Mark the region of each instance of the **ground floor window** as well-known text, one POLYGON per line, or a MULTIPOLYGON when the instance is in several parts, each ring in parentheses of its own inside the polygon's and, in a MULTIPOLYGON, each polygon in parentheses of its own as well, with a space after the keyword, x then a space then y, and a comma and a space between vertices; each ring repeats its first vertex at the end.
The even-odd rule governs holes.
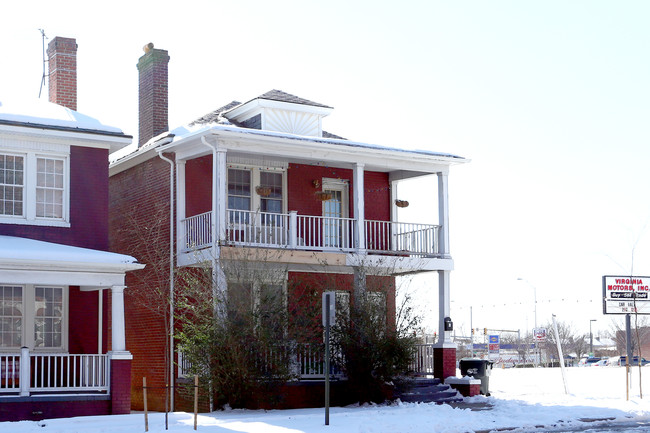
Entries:
POLYGON ((247 325, 267 334, 272 338, 282 339, 286 332, 287 311, 286 288, 286 283, 281 281, 267 281, 256 278, 244 281, 228 281, 227 312, 230 323, 238 325, 247 325))
POLYGON ((67 343, 67 320, 68 288, 63 286, 33 285, 6 285, 0 285, 0 350, 15 350, 25 346, 31 349, 65 350, 67 343))

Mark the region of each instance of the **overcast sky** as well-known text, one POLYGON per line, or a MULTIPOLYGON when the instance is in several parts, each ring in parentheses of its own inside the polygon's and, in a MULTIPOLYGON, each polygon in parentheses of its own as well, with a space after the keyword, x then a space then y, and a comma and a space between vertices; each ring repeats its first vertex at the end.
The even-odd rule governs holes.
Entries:
MULTIPOLYGON (((601 275, 650 275, 650 149, 649 142, 650 4, 646 1, 400 1, 165 1, 57 2, 33 0, 2 5, 0 93, 37 98, 43 70, 40 28, 50 39, 58 35, 78 39, 78 110, 137 137, 137 61, 146 42, 169 51, 170 127, 186 123, 232 100, 245 101, 274 88, 336 108, 322 124, 329 132, 362 142, 453 153, 470 159, 471 163, 453 167, 450 176, 451 246, 457 269, 452 274, 452 317, 458 330, 468 332, 472 305, 474 328, 525 329, 534 326, 533 295, 536 291, 538 325, 549 321, 552 313, 587 333, 590 319, 597 319, 593 331, 610 329, 610 317, 602 316, 601 275)), ((429 222, 426 184, 403 192, 419 222, 429 222)), ((432 288, 431 299, 435 301, 436 274, 424 279, 432 288)))

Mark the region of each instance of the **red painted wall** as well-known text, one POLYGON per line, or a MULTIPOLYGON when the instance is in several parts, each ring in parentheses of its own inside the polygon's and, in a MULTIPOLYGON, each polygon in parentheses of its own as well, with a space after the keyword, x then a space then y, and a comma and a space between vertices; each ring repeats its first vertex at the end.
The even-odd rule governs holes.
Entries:
MULTIPOLYGON (((300 164, 290 164, 287 174, 288 194, 288 210, 294 210, 303 215, 322 215, 322 202, 316 198, 315 193, 322 189, 314 187, 313 180, 317 180, 322 183, 322 178, 346 179, 349 183, 349 203, 350 217, 354 217, 353 202, 353 170, 300 164)), ((210 211, 211 205, 212 157, 210 155, 191 160, 186 163, 186 216, 191 216, 210 211)), ((365 209, 365 218, 371 220, 390 221, 390 210, 391 206, 388 174, 369 171, 364 173, 365 209)))
POLYGON ((212 210, 212 192, 211 188, 212 182, 212 154, 191 160, 186 163, 186 187, 185 191, 186 209, 186 216, 193 216, 212 210))
POLYGON ((75 246, 103 250, 108 250, 108 150, 71 146, 70 161, 70 228, 6 224, 0 224, 0 234, 4 235, 22 237, 75 246))
MULTIPOLYGON (((69 353, 97 353, 98 345, 98 291, 82 291, 76 286, 69 287, 69 353)), ((103 340, 110 339, 110 335, 104 334, 103 340)))

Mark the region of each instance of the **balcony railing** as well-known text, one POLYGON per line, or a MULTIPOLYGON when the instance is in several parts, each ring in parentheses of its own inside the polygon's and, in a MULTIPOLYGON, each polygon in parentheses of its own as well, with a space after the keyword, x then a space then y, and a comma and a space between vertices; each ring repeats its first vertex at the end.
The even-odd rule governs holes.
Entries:
MULTIPOLYGON (((301 380, 320 380, 325 378, 324 345, 320 344, 299 343, 295 344, 280 345, 271 349, 265 354, 259 354, 259 360, 263 371, 265 366, 273 363, 286 362, 290 367, 293 375, 301 380)), ((434 361, 433 344, 417 344, 414 357, 408 367, 411 372, 418 375, 433 375, 434 361)), ((185 377, 189 375, 191 370, 191 364, 182 356, 182 352, 179 351, 178 371, 179 377, 185 377)), ((347 378, 341 369, 332 363, 330 369, 330 377, 341 380, 347 378)), ((331 359, 341 358, 334 352, 331 359)))
MULTIPOLYGON (((325 379, 325 360, 324 358, 325 348, 323 344, 296 343, 289 343, 269 348, 266 353, 258 353, 256 357, 257 367, 260 372, 267 373, 273 370, 271 365, 278 365, 282 363, 289 367, 291 376, 303 380, 320 380, 325 379)), ((190 362, 183 356, 182 351, 179 351, 178 358, 178 377, 187 377, 191 374, 192 366, 190 362)), ((330 378, 341 380, 347 378, 342 370, 332 362, 330 369, 330 378)), ((332 353, 332 359, 337 357, 336 353, 332 353)))
MULTIPOLYGON (((302 250, 341 251, 348 252, 355 251, 357 247, 356 221, 351 218, 338 218, 317 216, 299 215, 295 212, 284 214, 231 210, 227 210, 226 227, 223 241, 226 245, 261 246, 272 248, 286 248, 302 250)), ((364 224, 364 236, 366 248, 369 252, 418 255, 426 257, 436 257, 439 253, 439 236, 440 226, 436 225, 366 220, 364 224)), ((183 235, 182 251, 186 252, 211 246, 212 233, 211 228, 212 220, 211 211, 181 220, 181 228, 183 235)))
POLYGON ((25 348, 21 353, 9 354, 0 354, 0 394, 18 394, 22 396, 27 396, 33 393, 71 392, 109 392, 109 359, 107 354, 29 353, 25 348))

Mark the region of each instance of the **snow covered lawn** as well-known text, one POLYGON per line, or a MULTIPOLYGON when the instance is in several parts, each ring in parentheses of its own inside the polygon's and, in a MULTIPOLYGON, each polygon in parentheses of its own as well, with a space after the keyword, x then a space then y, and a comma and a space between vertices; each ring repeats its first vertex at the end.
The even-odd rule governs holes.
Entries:
MULTIPOLYGON (((595 367, 581 368, 566 368, 569 394, 565 393, 560 369, 495 369, 490 378, 491 397, 480 396, 466 399, 460 407, 452 407, 448 405, 418 404, 411 403, 375 406, 332 408, 330 412, 330 426, 324 426, 324 409, 311 409, 272 411, 229 410, 200 415, 198 431, 214 433, 238 432, 267 433, 329 432, 334 433, 406 433, 467 432, 517 427, 530 428, 545 426, 575 427, 605 419, 616 421, 650 421, 650 367, 642 368, 644 399, 640 398, 638 367, 633 369, 630 400, 626 402, 625 369, 620 367, 595 367)), ((144 418, 142 412, 129 415, 48 420, 37 422, 0 423, 0 431, 15 433, 32 432, 99 433, 144 432, 144 418)), ((193 415, 179 412, 169 415, 170 432, 193 432, 193 415)), ((156 413, 149 416, 149 432, 164 432, 164 414, 156 413)))

